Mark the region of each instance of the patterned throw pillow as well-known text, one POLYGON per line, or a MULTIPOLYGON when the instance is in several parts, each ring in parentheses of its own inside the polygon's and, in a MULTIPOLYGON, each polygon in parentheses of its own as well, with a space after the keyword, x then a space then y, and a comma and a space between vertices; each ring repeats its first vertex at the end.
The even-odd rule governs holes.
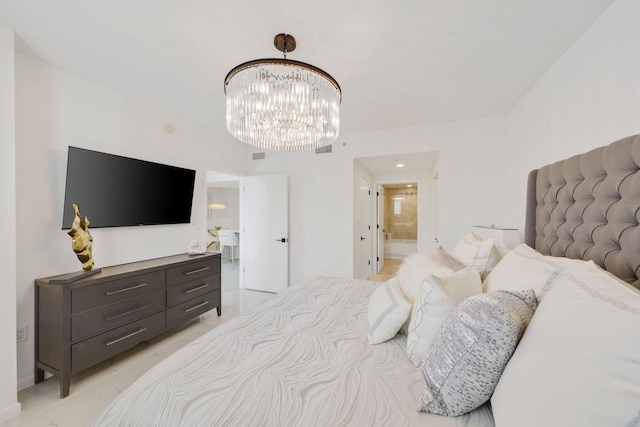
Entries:
POLYGON ((535 311, 537 304, 534 291, 529 290, 520 292, 500 291, 473 296, 460 303, 446 320, 434 339, 420 368, 421 375, 420 394, 417 410, 449 416, 457 416, 467 413, 480 406, 490 398, 498 381, 535 311))
POLYGON ((407 355, 418 368, 423 360, 432 341, 444 322, 456 306, 465 299, 471 296, 482 293, 482 284, 479 273, 472 267, 465 268, 445 277, 427 276, 422 283, 419 296, 413 306, 408 332, 407 343, 407 355))
POLYGON ((378 344, 393 338, 408 318, 411 310, 411 306, 405 299, 400 289, 400 286, 396 278, 392 278, 378 287, 370 297, 368 307, 368 319, 369 327, 368 338, 370 344, 378 344))

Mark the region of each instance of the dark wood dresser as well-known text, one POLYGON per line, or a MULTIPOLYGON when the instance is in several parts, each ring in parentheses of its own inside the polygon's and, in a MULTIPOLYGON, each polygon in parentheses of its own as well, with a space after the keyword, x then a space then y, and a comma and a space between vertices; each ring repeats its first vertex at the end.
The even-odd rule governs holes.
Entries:
POLYGON ((60 397, 65 397, 69 394, 71 375, 81 371, 159 335, 215 307, 221 316, 221 254, 212 253, 197 256, 179 255, 102 268, 101 272, 71 283, 55 284, 50 282, 63 281, 68 275, 36 279, 35 308, 35 383, 43 382, 45 370, 60 378, 60 397))

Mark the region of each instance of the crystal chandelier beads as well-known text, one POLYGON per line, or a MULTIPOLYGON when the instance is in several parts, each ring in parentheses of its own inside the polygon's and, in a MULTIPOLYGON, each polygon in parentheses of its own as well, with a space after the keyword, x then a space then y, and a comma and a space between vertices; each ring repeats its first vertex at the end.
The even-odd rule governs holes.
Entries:
MULTIPOLYGON (((341 91, 339 85, 329 74, 318 68, 305 63, 286 59, 287 46, 285 42, 281 49, 285 54, 285 59, 265 59, 250 61, 240 65, 231 70, 225 79, 227 129, 232 135, 241 141, 264 149, 279 150, 310 150, 330 144, 336 140, 339 132, 339 107, 341 100, 341 91)), ((278 35, 273 43, 280 49, 278 45, 278 35)))

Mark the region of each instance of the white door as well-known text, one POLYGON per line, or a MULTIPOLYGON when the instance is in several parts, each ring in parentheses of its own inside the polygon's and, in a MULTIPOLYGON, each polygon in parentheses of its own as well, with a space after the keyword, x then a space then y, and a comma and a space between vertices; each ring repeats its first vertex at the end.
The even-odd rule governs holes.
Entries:
POLYGON ((288 286, 288 182, 286 174, 273 175, 249 176, 243 178, 242 190, 243 212, 243 226, 241 232, 241 252, 243 271, 241 284, 243 288, 276 293, 285 290, 288 286))
POLYGON ((358 277, 365 279, 372 275, 372 269, 371 260, 373 252, 373 247, 371 227, 372 221, 371 188, 369 180, 362 176, 360 177, 359 198, 359 217, 358 226, 359 236, 356 237, 356 244, 358 248, 358 269, 359 273, 358 277))
POLYGON ((376 228, 377 234, 377 273, 381 272, 384 266, 384 244, 385 240, 384 219, 384 188, 382 185, 378 185, 377 198, 377 224, 376 228))

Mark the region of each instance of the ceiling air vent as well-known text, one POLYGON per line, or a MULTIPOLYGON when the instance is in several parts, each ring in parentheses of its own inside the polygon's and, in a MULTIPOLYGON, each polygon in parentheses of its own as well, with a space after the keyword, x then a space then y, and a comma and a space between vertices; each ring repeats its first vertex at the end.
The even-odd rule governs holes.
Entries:
POLYGON ((330 144, 316 149, 315 152, 316 154, 331 153, 332 151, 332 144, 330 144))
POLYGON ((261 160, 265 159, 265 152, 260 152, 258 153, 253 153, 252 156, 252 160, 261 160))

